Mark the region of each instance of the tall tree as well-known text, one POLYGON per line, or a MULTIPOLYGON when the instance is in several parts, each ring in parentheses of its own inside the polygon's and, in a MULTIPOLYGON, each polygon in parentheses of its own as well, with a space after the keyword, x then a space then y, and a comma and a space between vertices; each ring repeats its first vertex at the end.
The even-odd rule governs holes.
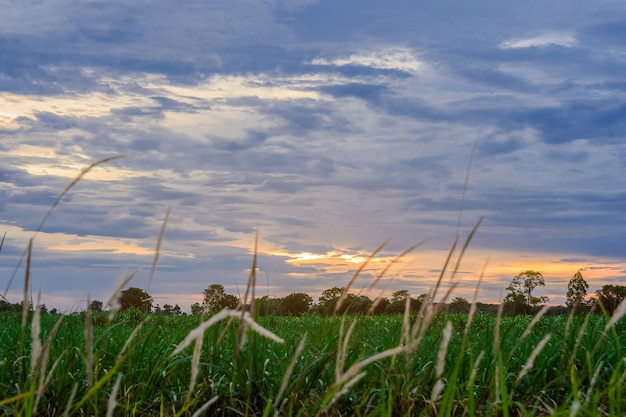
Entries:
POLYGON ((234 309, 239 305, 239 301, 237 297, 226 293, 224 287, 220 284, 212 284, 203 291, 204 298, 203 303, 203 309, 205 313, 215 313, 225 308, 229 308, 234 309))
POLYGON ((120 301, 121 309, 122 311, 134 308, 144 312, 149 312, 152 308, 153 299, 148 293, 141 289, 136 287, 132 287, 125 290, 121 291, 120 301))
POLYGON ((577 271, 574 275, 570 280, 568 285, 568 289, 566 295, 566 305, 571 309, 579 309, 587 307, 587 300, 586 302, 587 291, 589 287, 588 283, 585 281, 580 271, 577 271))
POLYGON ((528 270, 522 272, 514 277, 510 284, 506 289, 508 293, 504 299, 504 303, 508 310, 514 313, 530 314, 535 307, 548 302, 548 297, 544 296, 537 297, 532 295, 532 291, 536 288, 541 286, 545 286, 545 281, 543 276, 539 271, 528 270))

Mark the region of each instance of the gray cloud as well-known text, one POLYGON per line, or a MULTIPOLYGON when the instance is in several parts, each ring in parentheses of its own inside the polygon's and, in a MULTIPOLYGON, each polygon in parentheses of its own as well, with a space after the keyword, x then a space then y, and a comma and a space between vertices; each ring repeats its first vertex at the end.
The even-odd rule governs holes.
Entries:
MULTIPOLYGON (((7 110, 0 112, 0 215, 0 230, 12 231, 2 253, 4 277, 52 203, 80 168, 99 158, 125 153, 126 157, 83 179, 63 200, 44 226, 36 269, 45 292, 69 298, 90 291, 102 296, 122 266, 149 268, 152 249, 166 209, 172 208, 156 292, 191 296, 215 280, 234 288, 233 280, 245 282, 255 230, 261 230, 262 243, 290 253, 326 253, 342 249, 366 255, 389 236, 395 238, 388 251, 400 250, 431 234, 433 248, 445 248, 456 230, 472 143, 479 138, 465 197, 462 231, 483 214, 487 217, 473 244, 479 249, 558 253, 558 259, 624 258, 624 222, 620 220, 626 198, 621 173, 626 165, 623 36, 626 8, 613 2, 583 2, 567 6, 534 1, 513 6, 499 1, 486 0, 470 5, 456 2, 290 1, 255 3, 191 2, 182 7, 172 2, 86 4, 57 0, 37 4, 10 3, 0 19, 0 99, 7 110), (50 240, 63 234, 95 240, 113 238, 145 252, 118 254, 113 246, 85 251, 49 250, 50 240)), ((348 279, 356 267, 344 263, 339 273, 324 262, 299 267, 263 252, 259 264, 269 277, 272 294, 320 290, 348 279)), ((407 271, 406 279, 428 280, 438 264, 420 272, 407 271)), ((426 292, 428 283, 412 286, 412 292, 426 292)), ((495 297, 497 285, 490 283, 489 296, 495 297)))

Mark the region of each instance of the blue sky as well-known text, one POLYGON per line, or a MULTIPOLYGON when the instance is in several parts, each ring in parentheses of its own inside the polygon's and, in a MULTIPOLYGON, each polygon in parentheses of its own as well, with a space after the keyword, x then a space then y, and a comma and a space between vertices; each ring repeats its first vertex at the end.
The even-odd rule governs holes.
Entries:
MULTIPOLYGON (((374 293, 407 288, 414 296, 429 291, 458 230, 463 239, 482 215, 485 219, 461 266, 456 295, 470 297, 483 268, 485 278, 479 294, 480 301, 499 301, 514 274, 529 268, 543 272, 547 284, 543 291, 555 303, 563 303, 568 280, 580 268, 594 291, 606 283, 624 283, 626 264, 626 138, 626 3, 602 1, 511 2, 507 1, 236 1, 141 2, 48 0, 4 2, 0 21, 0 232, 8 232, 0 257, 0 275, 5 287, 32 235, 55 198, 82 169, 99 158, 126 155, 89 173, 60 203, 34 241, 32 291, 41 290, 43 303, 69 311, 80 308, 86 298, 107 299, 118 276, 141 269, 132 285, 148 289, 157 303, 190 306, 210 283, 221 283, 234 295, 246 285, 256 230, 260 233, 259 293, 280 296, 302 291, 317 296, 323 289, 346 285, 356 268, 388 237, 391 241, 366 269, 356 286, 363 287, 400 252, 427 237, 432 239, 393 267, 374 293), (150 284, 148 278, 157 237, 168 206, 172 208, 157 272, 150 284), (467 165, 476 142, 464 207, 458 228, 467 165)), ((22 269, 6 295, 12 301, 20 300, 22 269)))

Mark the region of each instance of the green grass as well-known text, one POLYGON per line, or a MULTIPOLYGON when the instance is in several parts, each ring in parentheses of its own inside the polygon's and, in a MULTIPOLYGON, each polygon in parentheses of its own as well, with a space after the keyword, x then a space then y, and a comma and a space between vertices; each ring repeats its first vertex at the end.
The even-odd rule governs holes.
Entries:
MULTIPOLYGON (((84 312, 65 316, 40 314, 39 308, 29 312, 31 243, 63 196, 93 167, 116 158, 106 158, 87 167, 60 194, 37 229, 24 254, 24 307, 22 313, 0 313, 0 414, 10 416, 58 415, 79 416, 181 416, 185 415, 254 416, 618 416, 626 415, 625 320, 626 302, 619 306, 612 319, 601 315, 543 317, 544 309, 535 317, 496 317, 483 313, 449 314, 439 311, 441 304, 423 303, 420 313, 394 316, 266 317, 256 318, 241 310, 224 310, 211 317, 147 315, 134 311, 111 313, 84 312)), ((452 281, 480 220, 462 246, 456 238, 430 297, 449 300, 455 284, 443 296, 439 291, 444 275, 452 281)), ((256 247, 244 303, 255 289, 256 247)), ((121 290, 135 277, 136 271, 118 285, 108 304, 113 308, 121 290)), ((167 215, 156 245, 151 277, 157 263, 167 215)), ((19 268, 19 263, 8 282, 5 297, 19 268)), ((372 289, 385 273, 386 269, 371 284, 372 289)), ((348 290, 355 282, 358 271, 347 286, 348 290)))
MULTIPOLYGON (((93 354, 91 383, 87 374, 86 312, 64 317, 51 341, 43 368, 32 367, 32 313, 27 327, 22 328, 19 313, 2 313, 0 328, 0 408, 5 415, 34 415, 42 415, 106 415, 113 403, 116 415, 188 415, 208 404, 206 415, 372 415, 383 416, 410 415, 624 415, 626 408, 624 398, 626 322, 620 321, 605 332, 607 318, 599 315, 574 317, 568 325, 568 317, 541 317, 525 338, 521 338, 532 318, 524 316, 496 318, 482 313, 475 314, 466 333, 467 314, 436 313, 418 344, 366 365, 355 374, 360 378, 340 380, 352 365, 404 343, 403 316, 305 317, 262 317, 257 323, 285 340, 281 344, 247 329, 246 343, 238 348, 239 319, 224 319, 202 333, 202 349, 198 358, 194 358, 194 343, 172 356, 178 344, 201 323, 201 316, 148 316, 137 326, 138 313, 117 313, 111 321, 105 313, 93 313, 93 354), (529 367, 527 361, 548 333, 550 337, 529 367), (441 346, 447 322, 451 324, 450 342, 444 350, 441 346), (278 404, 274 402, 284 382, 284 389, 278 404), (297 357, 293 358, 305 334, 306 338, 297 357), (190 387, 194 365, 198 374, 190 387), (438 395, 432 395, 436 385, 442 387, 438 395), (117 392, 111 404, 111 395, 117 382, 117 392), (348 339, 348 327, 356 323, 348 339)), ((40 340, 43 347, 59 316, 41 315, 40 340)), ((423 319, 411 316, 413 322, 423 319)))

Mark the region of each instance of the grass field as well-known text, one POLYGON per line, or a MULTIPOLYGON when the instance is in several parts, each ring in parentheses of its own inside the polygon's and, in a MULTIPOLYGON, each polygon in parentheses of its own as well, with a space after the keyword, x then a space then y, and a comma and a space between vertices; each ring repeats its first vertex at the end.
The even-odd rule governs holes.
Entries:
POLYGON ((507 415, 620 416, 626 414, 624 346, 626 339, 626 322, 611 322, 601 315, 542 317, 534 322, 530 316, 496 317, 481 313, 473 315, 422 311, 420 316, 259 317, 257 331, 253 322, 240 319, 240 312, 215 316, 212 324, 208 317, 147 315, 130 311, 110 316, 105 313, 78 313, 67 316, 30 314, 29 323, 23 328, 21 313, 3 313, 0 326, 0 407, 4 415, 253 415, 360 415, 367 416, 442 415, 496 416, 507 415))
MULTIPOLYGON (((106 158, 87 167, 61 193, 37 229, 23 257, 25 270, 23 311, 0 313, 0 414, 10 416, 179 416, 183 415, 276 416, 626 416, 626 369, 624 345, 626 341, 626 302, 622 302, 611 318, 596 314, 545 317, 546 307, 534 317, 493 315, 475 312, 475 303, 468 315, 439 312, 441 304, 423 303, 419 313, 410 313, 408 303, 403 316, 349 316, 256 317, 243 309, 224 310, 212 316, 170 316, 132 311, 101 313, 89 311, 67 315, 40 314, 39 306, 29 310, 31 243, 63 196, 93 167, 116 158, 106 158)), ((441 298, 437 291, 444 274, 453 278, 480 220, 460 249, 455 240, 430 299, 441 298)), ((248 302, 248 290, 255 288, 256 247, 244 303, 248 302)), ((155 269, 167 216, 157 242, 151 276, 155 269)), ((133 274, 117 288, 108 306, 114 306, 122 288, 133 278, 133 274)), ((448 301, 453 287, 442 298, 448 301)))

